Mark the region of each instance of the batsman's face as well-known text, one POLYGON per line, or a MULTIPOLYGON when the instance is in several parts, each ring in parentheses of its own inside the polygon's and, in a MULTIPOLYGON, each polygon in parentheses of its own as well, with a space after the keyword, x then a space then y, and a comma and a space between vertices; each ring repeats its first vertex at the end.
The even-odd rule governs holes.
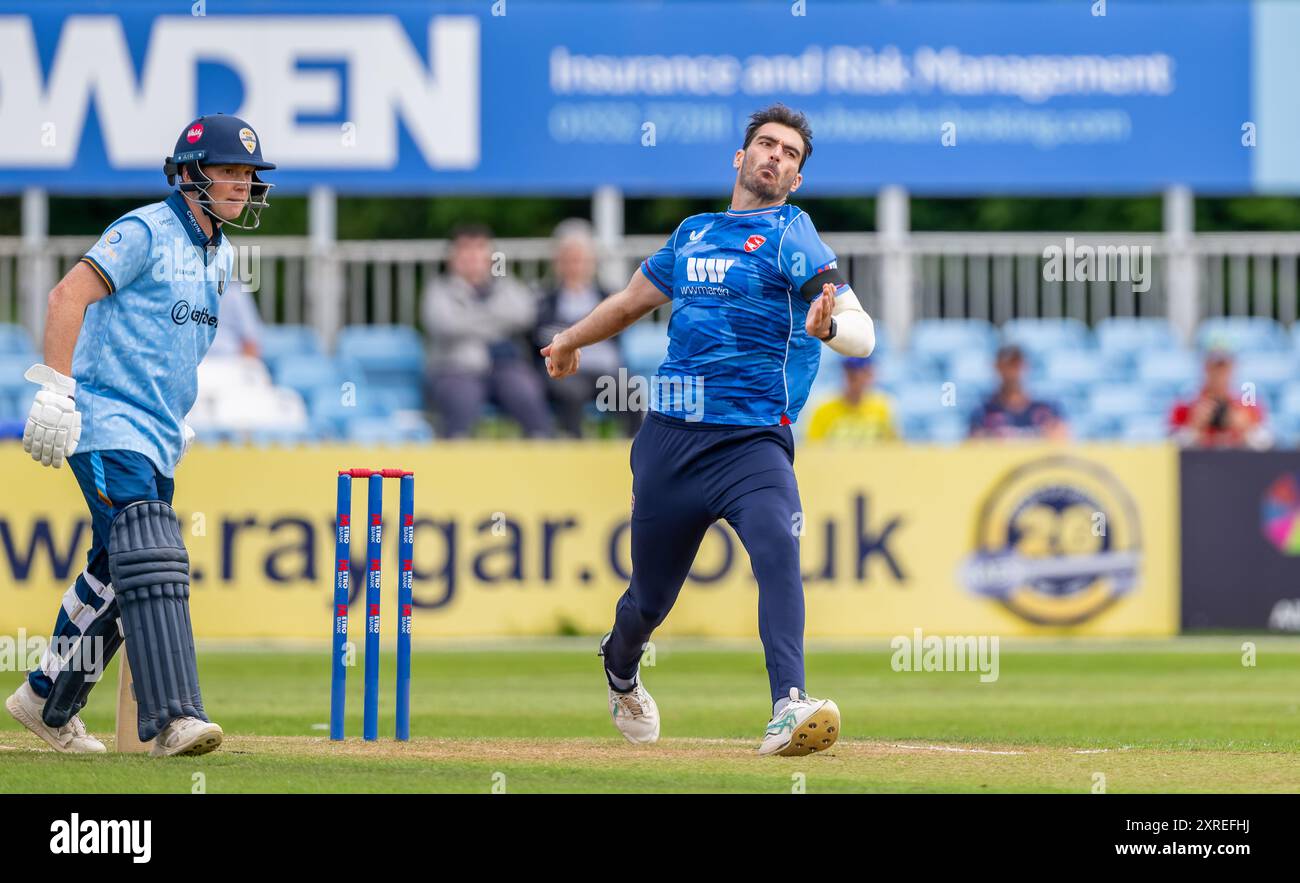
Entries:
POLYGON ((736 152, 732 165, 738 169, 738 181, 743 188, 766 202, 781 201, 798 188, 802 180, 799 169, 804 153, 804 142, 798 131, 778 123, 766 123, 758 129, 748 147, 736 152))
POLYGON ((225 220, 235 220, 241 215, 249 199, 254 170, 251 166, 241 165, 213 165, 203 168, 204 172, 213 183, 207 187, 213 211, 225 220))

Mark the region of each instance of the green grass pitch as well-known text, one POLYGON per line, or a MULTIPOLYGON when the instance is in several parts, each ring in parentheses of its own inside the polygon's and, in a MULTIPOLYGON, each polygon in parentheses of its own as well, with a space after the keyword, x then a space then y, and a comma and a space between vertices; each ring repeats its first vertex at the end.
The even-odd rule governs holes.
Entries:
MULTIPOLYGON (((227 731, 223 748, 207 757, 166 759, 118 755, 73 757, 55 754, 6 715, 0 715, 0 792, 494 792, 1064 792, 1300 792, 1300 641, 1276 637, 1207 637, 1138 642, 1003 642, 998 681, 981 685, 975 673, 908 673, 892 671, 887 643, 808 644, 809 692, 837 700, 843 715, 842 739, 829 753, 801 758, 759 758, 753 753, 770 712, 761 651, 755 644, 664 640, 643 675, 661 710, 663 739, 656 746, 631 746, 618 737, 609 720, 594 638, 466 644, 417 644, 413 663, 412 742, 393 742, 393 656, 384 655, 380 743, 360 740, 361 668, 349 671, 349 740, 332 744, 327 737, 329 675, 327 650, 200 647, 202 685, 209 714, 227 731), (1256 642, 1256 665, 1243 665, 1242 641, 1256 642)), ((92 732, 111 743, 117 677, 114 665, 82 714, 92 732)), ((18 684, 19 673, 0 675, 4 696, 18 684)))

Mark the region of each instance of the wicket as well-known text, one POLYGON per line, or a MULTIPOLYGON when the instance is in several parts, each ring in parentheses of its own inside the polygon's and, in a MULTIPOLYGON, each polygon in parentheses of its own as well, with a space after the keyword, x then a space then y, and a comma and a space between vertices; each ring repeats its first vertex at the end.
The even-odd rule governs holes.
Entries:
POLYGON ((344 740, 344 714, 346 698, 346 676, 345 655, 348 639, 348 612, 350 589, 350 519, 352 508, 352 478, 368 478, 365 663, 363 706, 363 738, 370 742, 378 739, 378 702, 382 537, 383 481, 387 477, 400 479, 399 504, 400 517, 396 707, 395 739, 404 741, 410 738, 410 687, 413 535, 414 531, 414 473, 410 470, 353 468, 338 471, 336 519, 336 565, 334 587, 334 613, 330 736, 331 740, 344 740))

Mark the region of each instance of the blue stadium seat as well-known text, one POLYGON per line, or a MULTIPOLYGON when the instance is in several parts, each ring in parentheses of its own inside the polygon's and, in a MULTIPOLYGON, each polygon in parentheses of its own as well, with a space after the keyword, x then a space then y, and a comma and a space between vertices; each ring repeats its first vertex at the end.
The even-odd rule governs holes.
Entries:
POLYGON ((896 385, 894 395, 899 409, 909 413, 941 413, 952 407, 944 403, 943 395, 944 391, 941 383, 933 381, 913 381, 896 385))
POLYGON ((955 382, 960 390, 968 386, 973 386, 982 393, 986 393, 997 386, 998 378, 993 363, 992 356, 982 351, 963 351, 953 355, 948 362, 947 369, 948 377, 955 382))
POLYGON ((943 413, 930 418, 926 426, 925 432, 928 440, 938 444, 950 445, 958 443, 967 439, 969 435, 969 421, 966 415, 954 413, 943 413))
POLYGON ((1196 356, 1189 352, 1181 350, 1143 352, 1137 358, 1137 379, 1145 385, 1165 392, 1178 391, 1186 391, 1198 385, 1202 378, 1202 368, 1196 356))
POLYGON ((1160 318, 1111 317, 1099 321, 1094 330, 1099 351, 1108 371, 1113 374, 1123 371, 1131 371, 1135 365, 1136 359, 1141 352, 1180 349, 1180 343, 1172 327, 1167 320, 1160 318))
POLYGON ((1294 384, 1288 386, 1281 391, 1277 398, 1276 408, 1278 412, 1283 413, 1300 415, 1300 384, 1294 384))
POLYGON ((1119 437, 1125 441, 1138 443, 1162 441, 1168 437, 1169 431, 1167 419, 1163 414, 1147 414, 1143 415, 1132 415, 1123 419, 1120 424, 1119 437))
POLYGON ((0 355, 16 355, 33 356, 37 353, 30 336, 22 326, 8 323, 0 323, 0 355))
POLYGON ((1021 318, 1007 321, 1002 327, 1003 342, 1017 345, 1040 362, 1050 353, 1070 349, 1091 349, 1092 342, 1086 325, 1081 320, 1070 318, 1042 319, 1021 318))
POLYGON ((1088 416, 1105 419, 1124 418, 1135 415, 1156 413, 1152 406, 1151 395, 1147 389, 1137 386, 1102 385, 1090 390, 1089 397, 1088 416))
POLYGON ((316 355, 291 354, 282 356, 273 366, 272 376, 276 385, 295 389, 307 399, 311 392, 321 387, 330 386, 337 392, 344 382, 351 382, 362 385, 366 382, 359 368, 351 363, 316 355))
POLYGON ((29 388, 35 391, 36 387, 24 378, 24 374, 37 358, 32 354, 11 354, 0 354, 0 392, 6 392, 14 394, 29 388))
POLYGON ((644 319, 626 329, 618 338, 622 351, 624 362, 630 374, 649 377, 654 375, 667 352, 668 340, 666 323, 654 323, 644 319))
POLYGON ((352 361, 359 366, 370 383, 382 386, 394 385, 417 386, 422 382, 424 363, 424 350, 418 331, 411 326, 391 325, 351 326, 340 331, 336 353, 338 357, 352 361))
POLYGON ((1291 342, 1279 322, 1267 317, 1247 316, 1227 317, 1214 317, 1203 320, 1197 330, 1196 336, 1197 346, 1202 350, 1214 348, 1225 349, 1240 353, 1251 351, 1287 349, 1291 342))
POLYGON ((910 353, 922 356, 946 366, 951 358, 958 353, 977 351, 989 358, 997 346, 997 332, 993 325, 985 320, 973 319, 948 319, 944 320, 921 320, 915 324, 910 337, 910 353))
POLYGON ((1239 387, 1243 383, 1254 383, 1256 387, 1271 392, 1280 390, 1300 377, 1296 355, 1289 351, 1264 351, 1260 352, 1243 352, 1238 355, 1234 372, 1234 384, 1239 387))
POLYGON ((272 365, 285 356, 293 355, 306 356, 310 355, 319 356, 323 354, 323 349, 315 330, 305 325, 266 325, 260 331, 262 356, 268 364, 272 365))
POLYGON ((1096 352, 1084 350, 1061 350, 1048 353, 1045 358, 1045 375, 1047 380, 1075 386, 1089 385, 1113 379, 1106 377, 1104 366, 1096 352))
POLYGON ((1094 329, 1098 347, 1103 352, 1123 351, 1130 352, 1145 350, 1172 349, 1179 348, 1179 342, 1172 327, 1165 318, 1110 317, 1099 321, 1094 329))
POLYGON ((1290 448, 1300 446, 1300 412, 1275 413, 1267 424, 1274 434, 1275 447, 1290 448))
POLYGON ((369 445, 427 443, 434 439, 433 427, 423 418, 396 421, 387 419, 371 418, 359 418, 347 422, 345 430, 346 439, 353 442, 369 445))
POLYGON ((1118 434, 1121 421, 1117 415, 1094 412, 1080 416, 1068 422, 1068 430, 1071 438, 1081 441, 1104 440, 1114 439, 1118 434))

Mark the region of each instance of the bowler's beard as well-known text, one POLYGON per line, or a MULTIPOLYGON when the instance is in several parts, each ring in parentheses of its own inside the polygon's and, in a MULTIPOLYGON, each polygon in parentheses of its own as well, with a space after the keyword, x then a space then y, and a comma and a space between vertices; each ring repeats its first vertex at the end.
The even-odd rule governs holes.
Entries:
POLYGON ((759 173, 761 169, 770 167, 762 165, 751 167, 747 163, 742 167, 741 182, 741 187, 765 202, 774 202, 785 198, 789 191, 788 187, 783 189, 779 177, 779 170, 772 169, 773 177, 769 179, 764 177, 759 173))

